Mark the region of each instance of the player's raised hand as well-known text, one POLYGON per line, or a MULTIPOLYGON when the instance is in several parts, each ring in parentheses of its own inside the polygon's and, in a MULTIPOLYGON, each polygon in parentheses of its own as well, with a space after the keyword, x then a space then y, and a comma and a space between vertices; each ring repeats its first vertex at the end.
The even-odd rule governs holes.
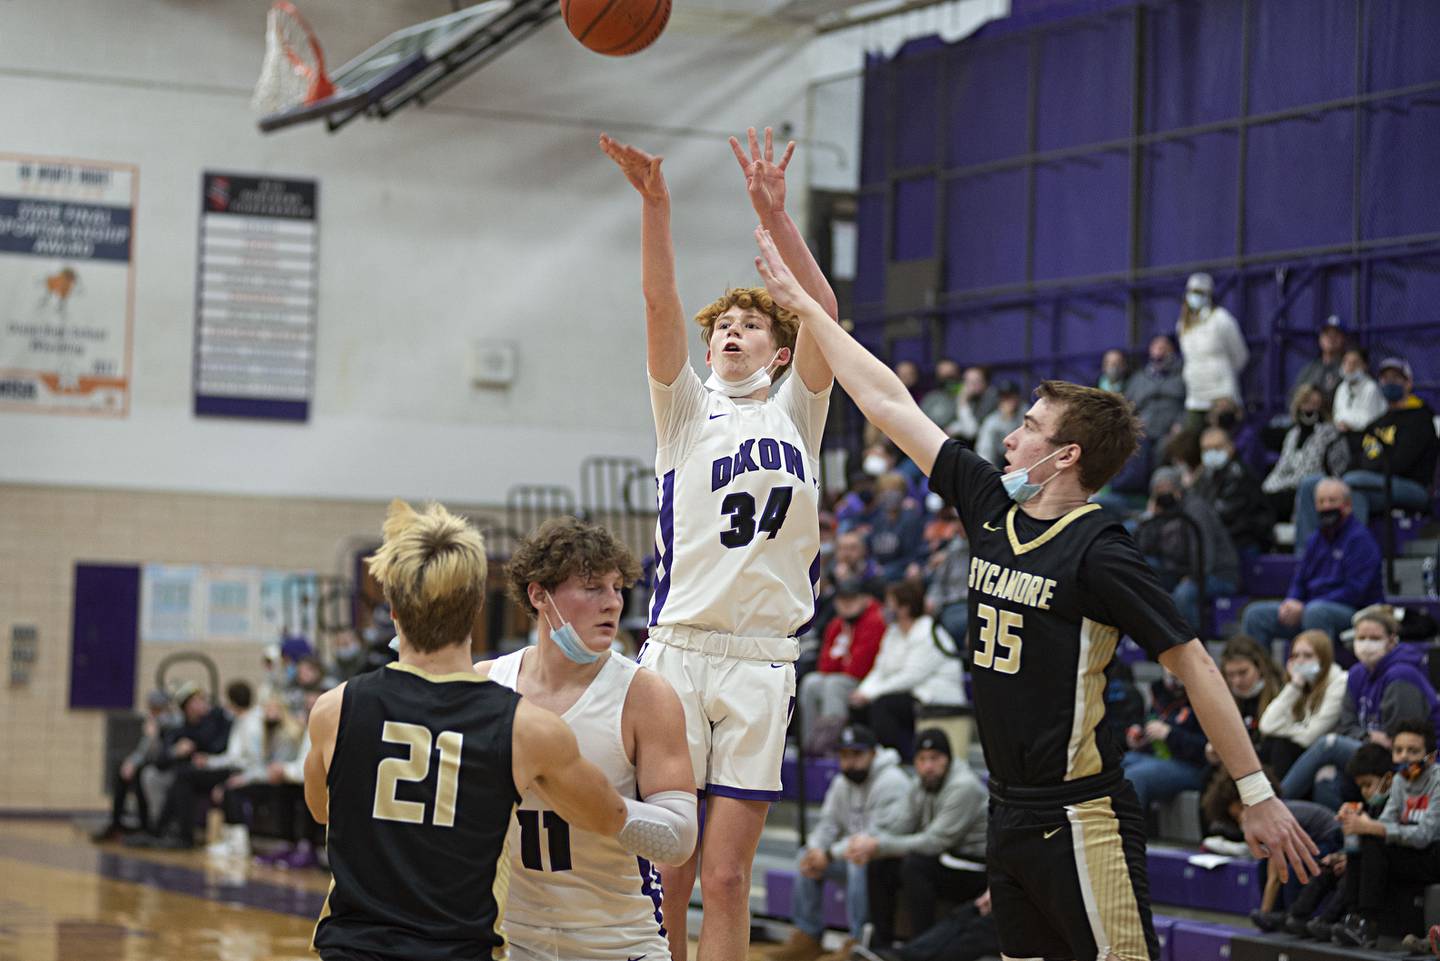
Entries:
POLYGON ((660 168, 664 157, 650 154, 638 148, 615 140, 606 134, 600 134, 599 147, 621 170, 632 185, 646 200, 668 200, 668 188, 660 168))
POLYGON ((766 127, 764 131, 764 146, 762 152, 754 126, 747 129, 749 151, 748 156, 736 137, 729 138, 729 143, 745 177, 747 190, 756 213, 763 220, 770 215, 784 210, 786 192, 785 171, 795 151, 796 143, 790 140, 778 164, 774 159, 773 136, 772 128, 766 127))
POLYGON ((1282 882, 1287 881, 1292 870, 1303 884, 1320 873, 1315 858, 1319 849, 1298 824, 1288 808, 1279 797, 1273 796, 1244 810, 1241 819, 1245 838, 1253 855, 1258 858, 1269 857, 1273 867, 1277 869, 1282 882))
POLYGON ((804 321, 812 310, 824 315, 823 310, 805 290, 779 252, 769 231, 762 227, 756 227, 755 234, 760 253, 755 259, 755 263, 768 292, 778 305, 796 314, 804 321))

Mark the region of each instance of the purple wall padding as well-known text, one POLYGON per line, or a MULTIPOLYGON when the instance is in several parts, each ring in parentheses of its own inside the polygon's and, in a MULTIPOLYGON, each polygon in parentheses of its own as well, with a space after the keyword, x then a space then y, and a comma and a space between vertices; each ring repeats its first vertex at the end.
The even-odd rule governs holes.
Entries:
POLYGON ((69 704, 71 708, 133 709, 137 666, 141 570, 138 566, 77 564, 75 570, 69 704))

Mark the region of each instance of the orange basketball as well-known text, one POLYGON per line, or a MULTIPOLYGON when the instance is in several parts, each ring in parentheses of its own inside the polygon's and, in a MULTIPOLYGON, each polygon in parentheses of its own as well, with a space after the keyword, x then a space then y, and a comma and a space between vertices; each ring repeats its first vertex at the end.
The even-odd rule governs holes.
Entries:
POLYGON ((667 24, 671 8, 671 0, 561 0, 561 13, 569 30, 584 46, 597 53, 614 56, 623 56, 633 54, 647 47, 657 39, 667 24))

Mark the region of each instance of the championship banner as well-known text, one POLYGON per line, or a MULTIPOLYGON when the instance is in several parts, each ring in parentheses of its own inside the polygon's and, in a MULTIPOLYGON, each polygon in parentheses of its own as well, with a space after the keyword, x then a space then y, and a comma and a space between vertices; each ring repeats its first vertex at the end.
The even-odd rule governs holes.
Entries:
POLYGON ((195 362, 195 414, 306 421, 313 389, 317 272, 316 182, 206 173, 203 184, 195 362))
POLYGON ((128 412, 134 288, 133 250, 134 216, 138 192, 138 168, 132 165, 0 154, 0 410, 54 411, 123 416, 128 412))

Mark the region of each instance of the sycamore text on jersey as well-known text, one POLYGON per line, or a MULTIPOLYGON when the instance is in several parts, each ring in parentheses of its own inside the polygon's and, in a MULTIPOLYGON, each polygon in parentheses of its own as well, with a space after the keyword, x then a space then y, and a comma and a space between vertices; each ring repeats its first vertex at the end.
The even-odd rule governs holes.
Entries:
POLYGON ((751 439, 741 441, 735 454, 715 459, 712 463, 712 492, 718 491, 745 473, 763 470, 782 470, 805 482, 804 453, 793 444, 771 438, 751 439))
POLYGON ((999 599, 1049 611, 1056 584, 1055 580, 1010 569, 977 557, 971 557, 968 587, 999 599))

